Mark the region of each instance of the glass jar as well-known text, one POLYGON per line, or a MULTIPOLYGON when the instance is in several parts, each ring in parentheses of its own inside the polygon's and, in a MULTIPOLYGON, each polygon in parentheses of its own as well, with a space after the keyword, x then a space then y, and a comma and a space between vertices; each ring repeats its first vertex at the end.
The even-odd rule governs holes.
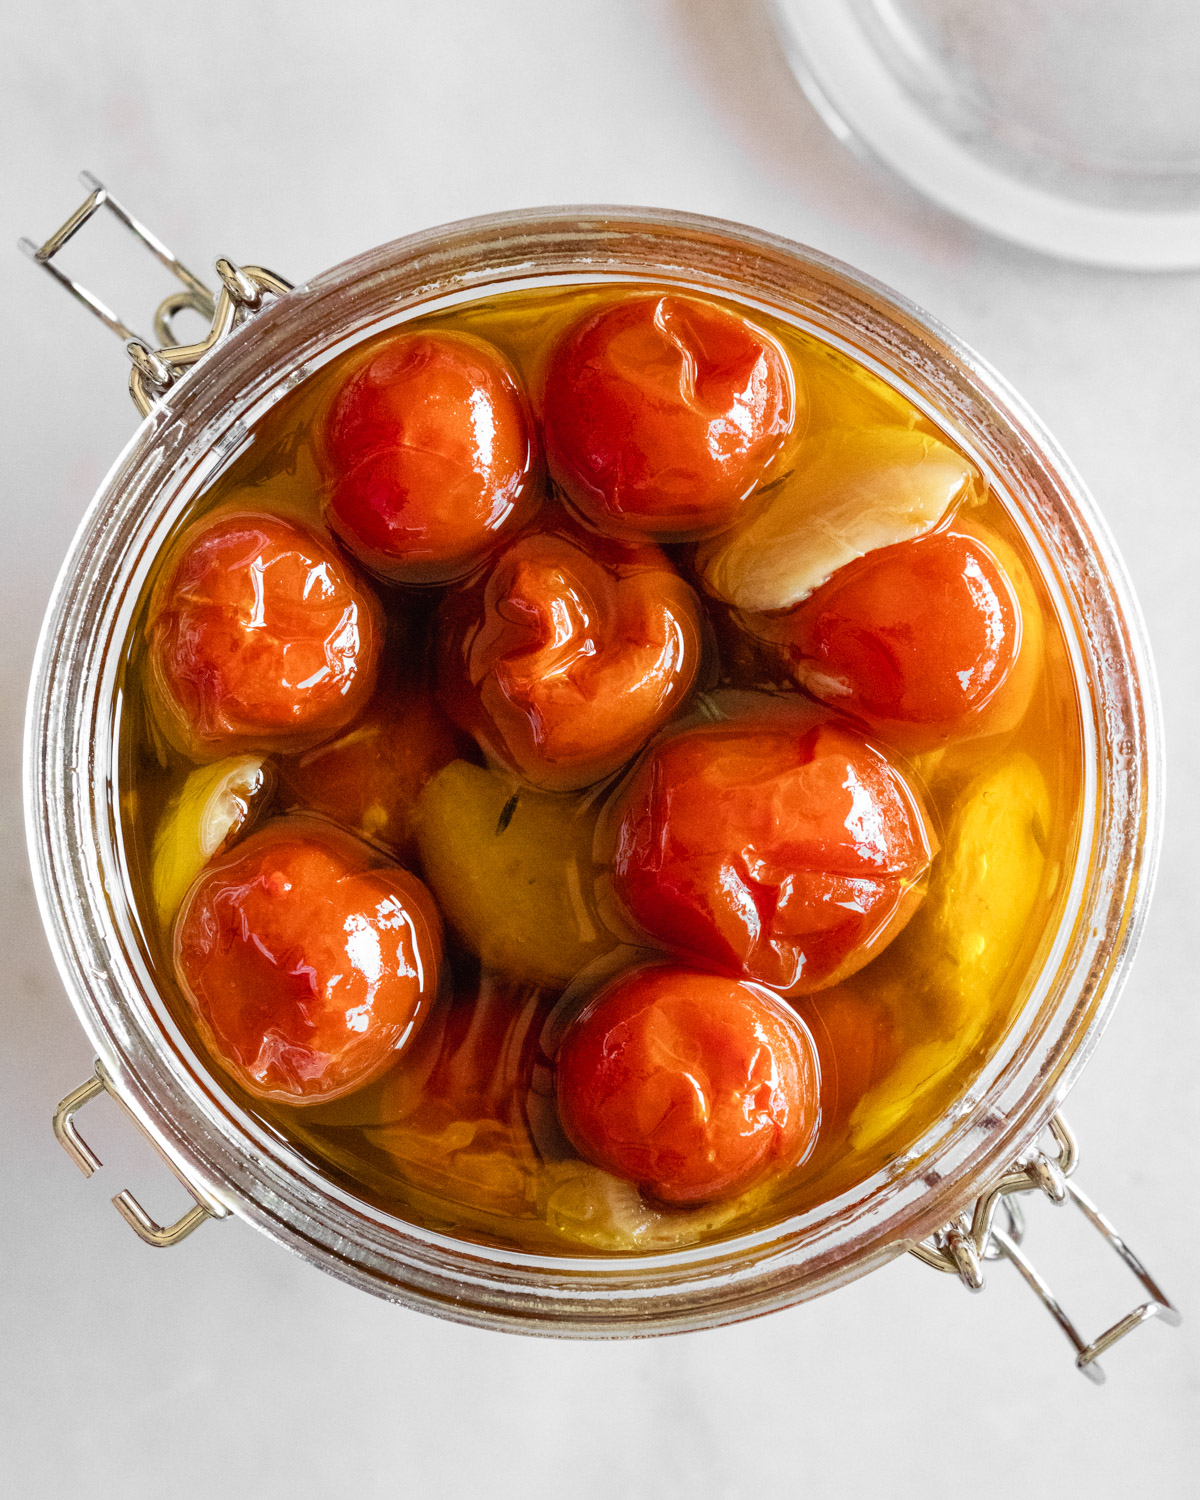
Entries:
POLYGON ((172 1243, 205 1218, 235 1213, 321 1268, 383 1297, 472 1324, 546 1334, 600 1336, 659 1333, 713 1325, 792 1304, 832 1289, 915 1247, 928 1262, 973 1279, 1001 1193, 1058 1183, 1074 1164, 1073 1143, 1061 1127, 1057 1159, 1035 1146, 1092 1051, 1114 1006, 1146 913, 1158 841, 1161 774, 1158 704, 1140 617, 1114 544, 1079 478, 1022 402, 978 357, 919 310, 846 265, 781 238, 740 226, 662 210, 560 208, 493 215, 423 232, 370 251, 261 306, 237 327, 227 307, 222 337, 151 405, 154 370, 143 349, 134 378, 150 411, 95 496, 64 565, 45 622, 32 683, 27 731, 26 798, 31 856, 44 921, 67 989, 99 1056, 98 1073, 59 1107, 58 1134, 86 1171, 95 1161, 72 1121, 79 1104, 105 1086, 117 1096, 193 1192, 198 1206, 177 1225, 160 1230, 126 1193, 117 1205, 151 1243, 172 1243), (500 290, 628 279, 719 293, 810 330, 883 377, 942 425, 986 473, 1023 532, 1054 600, 1070 650, 1085 725, 1083 833, 1069 901, 1047 962, 1008 1034, 971 1088, 903 1158, 816 1210, 756 1232, 690 1250, 615 1258, 551 1258, 467 1244, 403 1221, 345 1191, 235 1104, 183 1038, 155 984, 125 880, 115 794, 118 673, 132 616, 152 564, 193 500, 244 442, 249 428, 282 396, 345 347, 417 314, 500 290))

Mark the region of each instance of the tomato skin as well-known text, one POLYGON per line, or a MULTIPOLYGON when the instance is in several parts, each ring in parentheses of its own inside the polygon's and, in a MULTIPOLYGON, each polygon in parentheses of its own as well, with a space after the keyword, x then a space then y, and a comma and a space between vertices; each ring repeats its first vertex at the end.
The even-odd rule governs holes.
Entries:
POLYGON ((784 351, 771 336, 740 316, 697 297, 670 294, 628 297, 589 316, 567 334, 552 354, 545 378, 543 421, 548 465, 573 504, 601 530, 679 539, 706 534, 730 524, 796 429, 798 400, 794 374, 784 351))
POLYGON ((438 707, 428 686, 389 673, 361 715, 340 735, 298 756, 281 759, 278 768, 286 800, 337 822, 407 864, 416 859, 414 824, 415 807, 422 788, 435 773, 464 753, 460 736, 438 707))
POLYGON ((872 552, 844 567, 786 616, 768 622, 762 632, 779 642, 793 676, 809 693, 903 749, 917 751, 935 748, 949 739, 989 731, 989 709, 1009 678, 1022 644, 1022 613, 1015 591, 995 555, 977 538, 945 530, 872 552))
POLYGON ((174 926, 174 966, 185 996, 216 1060, 252 1095, 295 1105, 320 1104, 362 1087, 383 1072, 417 1033, 437 990, 442 959, 441 922, 431 895, 416 877, 352 837, 315 818, 289 817, 274 821, 210 863, 186 897, 174 926))
POLYGON ((465 575, 498 540, 531 517, 538 501, 532 481, 538 464, 532 430, 516 374, 499 350, 472 335, 445 332, 398 333, 377 344, 333 398, 325 423, 324 460, 331 483, 327 520, 345 544, 370 570, 390 581, 421 584, 442 582, 465 575))
POLYGON ((819 1119, 819 1075, 815 1048, 803 1024, 770 993, 756 985, 673 964, 651 964, 629 970, 603 987, 567 1029, 556 1056, 556 1096, 563 1129, 583 1157, 668 1204, 691 1204, 738 1194, 772 1172, 795 1164, 811 1150, 819 1119))
POLYGON ((613 891, 626 916, 642 933, 670 951, 695 957, 791 996, 834 984, 870 961, 901 929, 921 900, 920 878, 931 859, 935 843, 919 800, 900 773, 848 725, 827 719, 817 708, 797 702, 734 721, 688 728, 650 748, 614 804, 615 840, 613 891))
POLYGON ((438 619, 440 701, 453 720, 475 737, 486 753, 537 787, 558 791, 588 786, 622 766, 683 702, 694 683, 702 655, 701 611, 695 596, 658 547, 645 541, 627 543, 588 534, 562 515, 511 543, 486 578, 445 601, 438 619))
POLYGON ((362 707, 374 687, 383 628, 379 602, 353 569, 309 529, 275 515, 233 511, 203 521, 184 536, 154 590, 147 623, 150 694, 158 722, 170 741, 193 760, 213 760, 242 750, 297 750, 340 730, 362 707))

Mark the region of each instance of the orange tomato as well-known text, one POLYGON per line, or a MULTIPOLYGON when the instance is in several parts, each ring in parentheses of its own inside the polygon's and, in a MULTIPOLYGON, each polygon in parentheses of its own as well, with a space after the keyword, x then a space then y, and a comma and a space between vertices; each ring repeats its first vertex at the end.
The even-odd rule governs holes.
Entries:
POLYGON ((495 759, 539 788, 562 790, 584 787, 620 768, 682 703, 693 685, 701 657, 701 618, 697 598, 656 545, 590 536, 562 516, 546 527, 525 534, 507 548, 486 578, 445 601, 439 620, 439 696, 449 715, 495 759))
POLYGON ((932 857, 934 841, 917 794, 893 766, 848 726, 825 718, 811 705, 780 703, 739 720, 691 727, 652 746, 617 799, 613 890, 625 914, 640 931, 661 946, 792 995, 828 986, 854 972, 885 947, 909 919, 921 898, 920 880, 932 857))
POLYGON ((556 1096, 562 1128, 583 1157, 667 1203, 690 1204, 738 1194, 774 1171, 796 1164, 812 1148, 818 1121, 818 1064, 811 1038, 796 1016, 758 985, 672 964, 651 964, 632 969, 601 988, 565 1032, 556 1055, 556 1096))
POLYGON ((316 819, 289 817, 274 821, 210 864, 194 884, 173 927, 175 969, 185 996, 216 1060, 251 1094, 295 1105, 317 1104, 340 1097, 378 1078, 418 1032, 438 986, 442 952, 441 922, 431 895, 417 878, 352 837, 316 819))
POLYGON ((467 573, 503 535, 526 520, 538 503, 532 479, 537 464, 532 433, 516 374, 499 350, 472 335, 444 332, 398 332, 377 344, 337 393, 327 414, 323 456, 331 478, 328 521, 349 549, 372 571, 391 581, 414 583, 442 582, 467 573))
POLYGON ((216 759, 243 750, 292 750, 316 743, 343 728, 365 704, 375 684, 383 621, 375 595, 333 549, 305 527, 268 513, 222 512, 191 529, 176 549, 151 597, 147 625, 150 695, 158 721, 169 739, 194 760, 216 759))
POLYGON ((545 378, 543 421, 547 459, 554 477, 574 504, 600 529, 673 539, 702 535, 730 524, 796 429, 798 400, 795 379, 785 352, 771 336, 743 317, 698 297, 672 294, 628 297, 587 317, 568 333, 552 354, 545 378))

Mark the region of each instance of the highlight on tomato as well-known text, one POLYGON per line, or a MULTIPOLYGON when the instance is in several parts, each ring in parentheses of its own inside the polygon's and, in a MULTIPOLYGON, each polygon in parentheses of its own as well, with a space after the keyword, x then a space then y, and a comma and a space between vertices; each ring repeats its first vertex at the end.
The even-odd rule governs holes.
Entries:
POLYGON ((441 921, 431 895, 417 878, 360 841, 312 816, 278 818, 211 863, 195 882, 175 920, 173 945, 176 976, 196 1021, 221 1065, 250 1095, 295 1105, 319 1104, 355 1091, 384 1073, 418 1033, 438 987, 442 957, 441 921))
POLYGON ((565 1031, 555 1058, 555 1093, 562 1128, 582 1157, 667 1204, 693 1204, 738 1194, 803 1159, 813 1147, 819 1122, 819 1068, 812 1038, 798 1017, 769 991, 756 984, 682 965, 650 963, 630 969, 601 987, 565 1031))
POLYGON ((675 540, 707 534, 730 524, 802 428, 806 404, 787 356, 773 337, 744 317, 705 299, 679 293, 628 296, 587 316, 566 334, 552 354, 545 377, 543 421, 547 460, 553 476, 576 507, 599 529, 675 540))

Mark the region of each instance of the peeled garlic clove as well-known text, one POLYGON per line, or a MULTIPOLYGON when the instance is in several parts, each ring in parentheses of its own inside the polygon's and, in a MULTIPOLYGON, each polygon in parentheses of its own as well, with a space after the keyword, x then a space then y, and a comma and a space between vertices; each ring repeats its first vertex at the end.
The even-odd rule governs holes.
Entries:
POLYGON ((941 859, 936 867, 915 939, 921 943, 932 983, 944 995, 947 1008, 965 1023, 978 1013, 990 1011, 996 994, 1027 939, 1034 910, 1050 898, 1042 888, 1046 865, 1047 831, 1051 824, 1050 796, 1042 771, 1028 754, 1018 751, 1002 756, 970 782, 952 815, 941 859))
POLYGON ((763 496, 762 506, 749 520, 701 547, 697 560, 707 588, 719 598, 741 610, 756 612, 780 610, 797 604, 845 564, 877 548, 914 538, 930 530, 981 478, 969 460, 932 436, 912 429, 882 427, 836 432, 812 441, 798 470, 763 496))
POLYGON ((173 920, 186 892, 208 861, 247 829, 253 812, 264 802, 274 776, 262 757, 236 756, 193 770, 168 806, 154 838, 152 881, 156 909, 165 927, 173 920))
POLYGON ((604 930, 593 908, 592 850, 597 809, 586 796, 542 792, 524 785, 509 774, 456 759, 425 785, 417 806, 415 822, 424 875, 444 915, 461 940, 486 963, 517 979, 561 985, 618 942, 604 930))
POLYGON ((734 1200, 687 1209, 652 1207, 635 1185, 578 1160, 569 1159, 545 1164, 538 1178, 538 1207, 547 1224, 565 1239, 605 1252, 665 1251, 684 1248, 717 1231, 763 1199, 761 1190, 745 1194, 734 1200))
POLYGON ((899 1127, 934 1089, 964 1084, 961 1074, 982 1046, 1004 988, 1026 971, 1021 952, 1028 945, 1034 911, 1050 906, 1058 877, 1057 866, 1048 866, 1045 849, 1051 813, 1050 794, 1038 764, 1025 752, 1012 752, 998 758, 968 784, 954 809, 924 904, 906 931, 907 956, 914 956, 909 988, 933 1021, 925 1036, 915 1036, 900 1065, 862 1098, 851 1120, 854 1147, 865 1151, 899 1127))

